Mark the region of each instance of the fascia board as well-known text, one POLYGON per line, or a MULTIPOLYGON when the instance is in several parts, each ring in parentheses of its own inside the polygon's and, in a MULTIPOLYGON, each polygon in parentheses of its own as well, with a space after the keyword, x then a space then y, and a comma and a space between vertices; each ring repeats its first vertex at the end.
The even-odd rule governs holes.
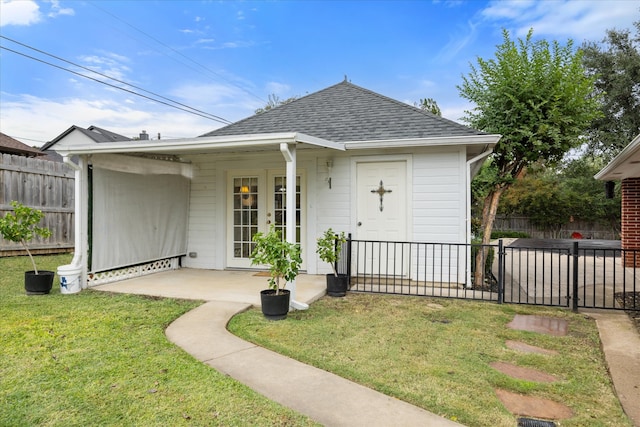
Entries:
POLYGON ((281 143, 293 144, 302 143, 340 150, 344 150, 344 144, 337 143, 296 132, 260 134, 191 138, 164 140, 140 141, 130 141, 114 143, 104 143, 60 148, 59 152, 70 155, 82 154, 109 153, 151 152, 156 153, 181 151, 208 150, 215 151, 225 149, 275 146, 278 150, 281 143))
POLYGON ((359 141, 345 142, 346 150, 360 149, 383 148, 414 147, 429 147, 444 146, 467 145, 485 145, 494 146, 499 140, 502 135, 491 134, 487 135, 456 136, 446 137, 426 138, 404 139, 383 140, 371 141, 359 141))
POLYGON ((617 168, 622 166, 638 149, 640 145, 640 133, 608 164, 594 176, 595 179, 600 180, 617 180, 624 178, 620 175, 614 176, 614 173, 617 168))

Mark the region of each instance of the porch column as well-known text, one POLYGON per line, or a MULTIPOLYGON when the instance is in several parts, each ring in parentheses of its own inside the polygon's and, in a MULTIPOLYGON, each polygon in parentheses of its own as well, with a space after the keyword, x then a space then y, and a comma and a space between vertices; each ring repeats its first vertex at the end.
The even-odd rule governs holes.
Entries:
MULTIPOLYGON (((286 205, 285 209, 286 227, 286 238, 287 242, 296 244, 296 172, 297 168, 296 155, 296 144, 280 143, 280 149, 286 161, 286 205)), ((296 279, 287 283, 286 288, 290 290, 291 294, 290 307, 299 310, 305 310, 309 308, 307 304, 296 301, 296 279)))

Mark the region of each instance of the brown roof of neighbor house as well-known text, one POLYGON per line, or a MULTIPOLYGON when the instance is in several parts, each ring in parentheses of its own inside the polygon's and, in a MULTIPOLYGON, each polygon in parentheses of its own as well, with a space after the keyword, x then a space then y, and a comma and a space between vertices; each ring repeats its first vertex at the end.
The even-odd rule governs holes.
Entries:
POLYGON ((31 147, 3 133, 0 133, 0 153, 4 153, 23 156, 29 157, 33 157, 40 156, 46 154, 35 148, 31 147))
POLYGON ((340 83, 269 110, 208 133, 201 136, 219 136, 287 132, 298 132, 336 142, 370 141, 458 136, 487 135, 484 133, 358 86, 346 81, 340 83))

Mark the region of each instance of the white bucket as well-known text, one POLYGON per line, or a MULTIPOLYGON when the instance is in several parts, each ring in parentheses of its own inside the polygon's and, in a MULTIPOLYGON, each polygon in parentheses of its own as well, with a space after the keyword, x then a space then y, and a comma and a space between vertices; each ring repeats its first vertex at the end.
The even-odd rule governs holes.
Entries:
POLYGON ((58 266, 57 273, 60 279, 60 288, 61 294, 74 294, 80 292, 82 288, 80 281, 82 270, 82 266, 68 265, 58 266))

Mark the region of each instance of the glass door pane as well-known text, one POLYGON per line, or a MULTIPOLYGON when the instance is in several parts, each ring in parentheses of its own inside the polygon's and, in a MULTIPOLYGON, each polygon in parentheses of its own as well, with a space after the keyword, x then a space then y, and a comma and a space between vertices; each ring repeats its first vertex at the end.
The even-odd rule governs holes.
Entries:
MULTIPOLYGON (((273 177, 273 205, 274 223, 276 228, 280 230, 284 239, 286 239, 286 176, 277 175, 273 177)), ((301 243, 301 177, 297 175, 296 180, 296 242, 301 243)))
POLYGON ((258 231, 258 176, 233 177, 233 258, 246 258, 248 259, 254 247, 252 240, 253 237, 258 231))

